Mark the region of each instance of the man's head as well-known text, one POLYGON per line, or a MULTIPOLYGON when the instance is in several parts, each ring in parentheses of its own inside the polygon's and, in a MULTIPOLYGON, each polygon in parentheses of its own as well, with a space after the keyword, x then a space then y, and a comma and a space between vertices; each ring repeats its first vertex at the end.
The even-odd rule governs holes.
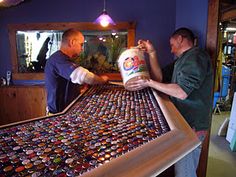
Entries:
POLYGON ((179 56, 184 52, 189 49, 193 47, 195 38, 193 33, 190 29, 186 28, 179 28, 172 34, 170 39, 171 53, 172 53, 177 56, 179 56))
POLYGON ((82 33, 79 30, 75 29, 69 29, 65 31, 62 36, 61 49, 61 51, 70 57, 75 57, 79 55, 83 49, 84 37, 82 33))

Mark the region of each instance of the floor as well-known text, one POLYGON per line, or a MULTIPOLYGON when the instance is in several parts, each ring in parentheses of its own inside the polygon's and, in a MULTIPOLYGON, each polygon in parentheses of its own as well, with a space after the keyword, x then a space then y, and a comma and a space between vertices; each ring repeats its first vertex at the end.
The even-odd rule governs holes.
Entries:
POLYGON ((233 152, 230 150, 229 143, 225 138, 224 136, 219 136, 217 135, 219 128, 227 117, 230 117, 230 112, 221 112, 221 114, 213 114, 212 119, 211 133, 209 149, 208 163, 207 170, 207 176, 205 177, 236 177, 236 152, 233 152))

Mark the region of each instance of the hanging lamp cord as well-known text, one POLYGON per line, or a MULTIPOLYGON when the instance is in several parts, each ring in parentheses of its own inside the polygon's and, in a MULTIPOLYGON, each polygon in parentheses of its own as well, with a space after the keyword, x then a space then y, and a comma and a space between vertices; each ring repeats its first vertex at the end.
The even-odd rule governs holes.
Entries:
POLYGON ((106 1, 104 0, 104 7, 103 11, 106 11, 106 1))

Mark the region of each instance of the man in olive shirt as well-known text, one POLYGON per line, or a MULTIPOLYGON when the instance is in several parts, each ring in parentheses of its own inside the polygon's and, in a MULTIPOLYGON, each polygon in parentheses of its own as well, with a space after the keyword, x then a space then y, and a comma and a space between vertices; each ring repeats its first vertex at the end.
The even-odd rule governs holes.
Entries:
MULTIPOLYGON (((201 141, 203 141, 210 124, 210 117, 212 110, 212 99, 213 77, 212 67, 209 55, 204 51, 194 46, 194 35, 191 30, 184 28, 180 28, 173 33, 170 40, 171 51, 177 58, 174 64, 172 78, 170 83, 162 83, 164 76, 158 63, 155 70, 153 65, 151 69, 151 74, 159 75, 160 80, 154 79, 157 77, 151 77, 153 78, 148 80, 143 79, 133 82, 132 87, 133 91, 147 87, 151 87, 170 96, 172 101, 191 127, 192 127, 201 141)), ((201 150, 201 146, 197 148, 175 164, 175 177, 197 177, 196 172, 201 150)), ((156 52, 150 41, 139 40, 139 47, 148 53, 150 62, 153 60, 157 60, 156 52)))

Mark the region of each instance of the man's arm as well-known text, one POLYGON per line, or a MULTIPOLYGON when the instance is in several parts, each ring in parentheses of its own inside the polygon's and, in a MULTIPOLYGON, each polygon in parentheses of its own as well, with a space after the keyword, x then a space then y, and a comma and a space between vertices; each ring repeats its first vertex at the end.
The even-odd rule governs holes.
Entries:
POLYGON ((151 87, 170 96, 178 98, 182 100, 186 99, 188 95, 187 94, 178 84, 171 83, 167 84, 152 80, 153 79, 148 80, 142 79, 135 81, 130 84, 129 86, 131 90, 138 90, 142 89, 146 87, 151 87))
POLYGON ((141 50, 149 54, 149 58, 150 70, 151 77, 153 80, 161 82, 162 80, 162 71, 159 64, 156 52, 152 44, 149 40, 139 40, 138 42, 138 46, 140 49, 141 50))
POLYGON ((148 81, 148 86, 153 88, 170 96, 175 97, 182 100, 186 99, 188 95, 187 94, 178 84, 171 83, 167 84, 158 82, 151 80, 148 81))
POLYGON ((153 51, 150 53, 149 52, 150 67, 150 71, 151 77, 153 80, 161 82, 163 78, 162 77, 162 71, 157 58, 156 52, 155 50, 153 51))
POLYGON ((108 77, 106 76, 101 76, 101 77, 95 74, 80 66, 81 67, 78 67, 72 72, 70 76, 71 80, 73 83, 82 84, 86 83, 87 84, 91 85, 98 84, 102 84, 107 82, 108 81, 108 77))

